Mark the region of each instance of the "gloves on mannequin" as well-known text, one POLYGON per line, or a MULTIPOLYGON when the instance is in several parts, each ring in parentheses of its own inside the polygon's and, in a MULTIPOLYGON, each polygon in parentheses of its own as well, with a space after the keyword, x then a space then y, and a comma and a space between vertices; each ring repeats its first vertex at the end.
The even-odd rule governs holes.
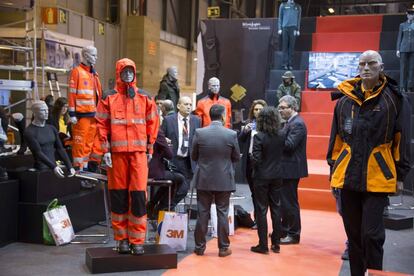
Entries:
POLYGON ((60 178, 64 178, 64 173, 62 169, 58 166, 56 166, 53 171, 54 171, 55 175, 60 178))
POLYGON ((278 34, 281 35, 282 34, 282 30, 278 30, 278 34))
POLYGON ((147 161, 149 164, 152 158, 152 154, 147 153, 146 156, 147 154, 147 161))
POLYGON ((76 170, 73 168, 72 167, 69 171, 68 177, 72 177, 76 174, 76 170))
POLYGON ((111 154, 112 153, 108 152, 104 154, 103 159, 104 162, 107 166, 112 168, 112 163, 111 154))
POLYGON ((399 57, 400 57, 400 51, 396 51, 396 56, 399 57))
POLYGON ((75 117, 70 117, 70 121, 72 124, 76 124, 77 122, 77 118, 75 117))

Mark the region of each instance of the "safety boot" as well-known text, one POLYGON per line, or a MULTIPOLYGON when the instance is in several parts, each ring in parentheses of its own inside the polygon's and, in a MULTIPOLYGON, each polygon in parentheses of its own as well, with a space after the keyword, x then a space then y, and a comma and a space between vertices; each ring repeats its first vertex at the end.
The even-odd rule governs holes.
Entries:
POLYGON ((144 253, 144 248, 142 244, 131 244, 130 246, 131 250, 131 254, 134 255, 143 255, 144 253))
POLYGON ((126 239, 118 241, 117 252, 120 254, 126 254, 130 253, 130 248, 129 241, 126 239))

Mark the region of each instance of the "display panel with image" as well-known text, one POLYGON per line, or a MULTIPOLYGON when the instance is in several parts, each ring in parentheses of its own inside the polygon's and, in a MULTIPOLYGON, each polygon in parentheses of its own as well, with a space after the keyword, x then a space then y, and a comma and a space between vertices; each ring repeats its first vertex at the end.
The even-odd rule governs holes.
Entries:
POLYGON ((309 65, 308 84, 308 88, 336 88, 343 80, 355 77, 358 73, 357 69, 360 53, 358 52, 347 53, 341 52, 311 52, 309 55, 309 65))

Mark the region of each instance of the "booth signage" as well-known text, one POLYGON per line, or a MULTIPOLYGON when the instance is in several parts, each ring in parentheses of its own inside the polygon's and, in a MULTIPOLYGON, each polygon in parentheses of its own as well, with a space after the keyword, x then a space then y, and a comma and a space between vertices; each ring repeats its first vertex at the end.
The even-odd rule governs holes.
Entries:
POLYGON ((148 44, 148 54, 154 56, 156 56, 157 50, 157 46, 155 42, 151 41, 149 41, 148 44))
POLYGON ((105 33, 105 27, 103 23, 99 22, 98 25, 98 34, 100 35, 104 35, 105 33))
POLYGON ((208 18, 215 18, 220 17, 220 7, 218 6, 214 6, 212 7, 208 7, 208 18))
POLYGON ((59 9, 59 23, 64 24, 66 24, 67 20, 67 18, 66 11, 61 9, 59 9))
POLYGON ((47 24, 57 24, 58 22, 58 12, 57 8, 47 7, 42 7, 41 10, 42 19, 42 23, 47 24))

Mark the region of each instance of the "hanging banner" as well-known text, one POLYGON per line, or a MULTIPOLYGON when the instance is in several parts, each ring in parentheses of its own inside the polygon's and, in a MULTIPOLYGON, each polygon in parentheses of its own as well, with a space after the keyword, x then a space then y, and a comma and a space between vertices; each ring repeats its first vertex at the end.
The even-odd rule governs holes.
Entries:
POLYGON ((63 34, 50 31, 44 31, 44 35, 46 59, 46 66, 57 68, 65 69, 69 70, 79 65, 81 61, 81 52, 82 48, 90 45, 94 46, 94 41, 79 38, 68 35, 63 34))

